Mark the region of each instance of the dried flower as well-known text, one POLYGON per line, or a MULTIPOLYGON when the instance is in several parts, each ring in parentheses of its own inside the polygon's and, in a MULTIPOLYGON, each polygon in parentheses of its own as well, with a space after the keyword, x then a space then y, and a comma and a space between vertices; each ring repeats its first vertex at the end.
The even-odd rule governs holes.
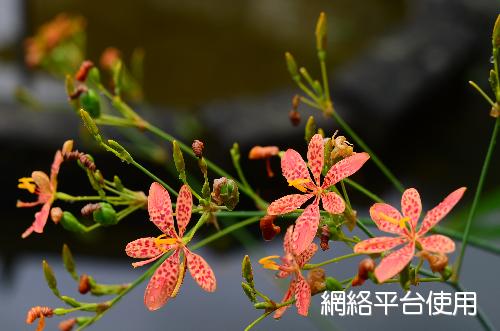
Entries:
POLYGON ((27 314, 26 321, 27 324, 32 324, 35 320, 39 319, 39 322, 36 330, 38 331, 42 331, 44 329, 45 323, 45 317, 52 317, 53 315, 53 309, 49 307, 45 306, 35 306, 30 309, 27 314))
POLYGON ((93 62, 89 60, 84 60, 86 61, 83 61, 78 71, 75 76, 75 79, 81 82, 84 82, 86 79, 89 72, 92 67, 94 67, 94 63, 93 62))
POLYGON ((292 109, 289 113, 289 118, 293 126, 297 126, 299 125, 301 121, 301 117, 299 112, 296 110, 292 109))
POLYGON ((355 277, 352 282, 352 286, 360 286, 369 278, 369 274, 371 271, 372 273, 375 268, 375 264, 374 260, 370 258, 367 258, 362 260, 359 264, 358 269, 358 273, 355 277))
POLYGON ((50 213, 50 215, 52 220, 55 224, 59 223, 59 222, 63 216, 63 210, 59 207, 58 207, 51 208, 50 213))
POLYGON ((448 264, 448 258, 446 254, 438 252, 435 253, 427 251, 428 250, 424 250, 420 252, 417 255, 427 260, 432 271, 433 272, 440 272, 440 273, 444 271, 448 264))
POLYGON ((330 231, 328 225, 323 225, 321 229, 320 242, 320 246, 323 251, 325 251, 329 249, 330 231))
POLYGON ((234 180, 223 177, 213 180, 213 191, 211 195, 213 200, 217 205, 222 206, 222 205, 226 206, 229 210, 233 210, 239 201, 239 194, 238 187, 234 180))
POLYGON ((384 252, 402 244, 406 245, 384 257, 376 268, 374 274, 378 281, 382 283, 401 272, 414 256, 415 248, 417 244, 424 250, 435 253, 449 253, 454 251, 455 245, 451 239, 442 235, 436 235, 424 236, 428 231, 444 218, 462 197, 466 189, 462 187, 449 194, 443 201, 426 214, 418 231, 417 224, 422 208, 420 196, 416 189, 411 188, 404 191, 401 202, 402 216, 400 212, 390 205, 383 203, 376 203, 370 209, 370 216, 380 230, 398 235, 398 237, 377 237, 365 240, 355 245, 353 252, 371 254, 384 252))
POLYGON ((307 281, 311 289, 311 294, 313 295, 320 292, 324 290, 326 286, 325 279, 326 275, 324 269, 320 268, 314 268, 308 272, 307 279, 307 281))
POLYGON ((279 154, 279 148, 276 146, 254 146, 250 151, 248 157, 252 160, 261 159, 265 159, 266 163, 266 168, 268 177, 274 177, 274 174, 272 170, 270 162, 270 158, 279 154))
POLYGON ((86 274, 82 274, 80 277, 78 288, 79 293, 84 294, 88 293, 90 291, 91 287, 89 276, 86 274))
POLYGON ((72 319, 67 319, 60 322, 58 326, 59 330, 62 331, 71 331, 76 324, 77 323, 77 319, 75 318, 70 318, 72 319))
POLYGON ((177 231, 174 222, 171 201, 168 192, 158 183, 154 182, 150 188, 148 199, 148 210, 151 221, 164 233, 157 238, 147 237, 138 239, 128 244, 125 250, 129 257, 148 259, 143 261, 132 263, 135 268, 156 260, 168 252, 173 252, 155 271, 146 289, 144 299, 146 307, 150 310, 156 310, 162 307, 168 300, 176 295, 183 281, 186 268, 188 268, 192 276, 201 288, 211 293, 216 290, 216 281, 213 271, 206 261, 200 256, 191 252, 186 246, 187 242, 183 241, 183 235, 190 220, 193 204, 191 191, 187 185, 182 185, 177 200, 176 209, 177 231))
POLYGON ((201 158, 203 155, 204 144, 202 141, 198 140, 194 140, 192 144, 192 149, 196 157, 201 158))
POLYGON ((287 150, 281 160, 282 172, 288 183, 298 189, 303 194, 294 194, 285 196, 271 203, 266 212, 270 215, 282 215, 296 210, 307 201, 314 197, 313 203, 308 205, 296 221, 295 231, 292 248, 299 254, 308 247, 316 235, 320 220, 319 201, 321 200, 325 210, 333 214, 339 214, 345 211, 345 204, 343 200, 337 193, 328 191, 331 186, 358 171, 369 158, 368 153, 357 153, 337 163, 330 168, 322 183, 320 178, 324 163, 324 147, 322 135, 315 134, 310 141, 307 155, 309 168, 312 172, 314 181, 310 177, 308 167, 298 152, 292 149, 287 150))
POLYGON ((281 228, 278 226, 274 224, 274 220, 278 217, 275 216, 267 215, 260 219, 260 224, 259 222, 261 232, 264 239, 264 240, 268 241, 272 240, 275 236, 281 232, 281 228))

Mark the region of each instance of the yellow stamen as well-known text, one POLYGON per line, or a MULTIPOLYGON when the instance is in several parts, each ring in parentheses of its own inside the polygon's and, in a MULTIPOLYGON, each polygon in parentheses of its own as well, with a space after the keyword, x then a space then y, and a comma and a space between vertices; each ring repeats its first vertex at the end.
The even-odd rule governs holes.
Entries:
POLYGON ((262 258, 258 261, 262 266, 263 268, 271 270, 279 270, 279 266, 278 265, 273 259, 276 259, 280 257, 277 255, 272 255, 274 256, 269 256, 262 258))
POLYGON ((289 186, 292 186, 296 188, 300 191, 305 193, 307 190, 307 188, 303 185, 310 182, 310 179, 298 178, 299 179, 289 180, 288 182, 289 186))
POLYGON ((167 245, 171 245, 176 243, 179 241, 175 238, 168 238, 167 239, 166 234, 163 234, 154 239, 154 243, 158 248, 164 252, 168 251, 168 249, 165 249, 166 244, 167 245))
POLYGON ((402 219, 398 220, 387 215, 383 213, 379 213, 379 216, 386 221, 387 221, 393 224, 397 225, 401 228, 405 228, 406 227, 406 223, 410 221, 410 218, 408 217, 400 218, 402 219))
POLYGON ((180 269, 179 274, 176 285, 171 295, 172 299, 176 297, 183 282, 184 277, 186 268, 185 263, 186 258, 184 255, 184 258, 180 265, 180 269))
POLYGON ((36 188, 36 184, 34 182, 33 178, 29 177, 22 177, 24 178, 20 178, 19 181, 18 188, 27 190, 31 193, 35 193, 36 188))

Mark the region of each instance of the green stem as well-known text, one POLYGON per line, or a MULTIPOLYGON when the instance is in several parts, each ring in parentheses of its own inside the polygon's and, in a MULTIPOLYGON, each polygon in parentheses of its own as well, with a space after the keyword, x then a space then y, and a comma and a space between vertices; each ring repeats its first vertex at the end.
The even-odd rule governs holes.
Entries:
POLYGON ((372 192, 363 187, 362 185, 348 178, 344 178, 343 181, 344 182, 350 186, 357 190, 372 200, 376 202, 382 203, 384 199, 382 199, 372 192))
POLYGON ((497 137, 500 125, 500 117, 496 119, 486 155, 482 168, 481 172, 474 196, 471 208, 468 215, 463 235, 461 249, 458 258, 455 263, 454 267, 455 271, 453 275, 453 281, 458 281, 460 274, 465 252, 469 238, 470 230, 473 218, 475 214, 480 197, 482 192, 485 179, 486 178, 496 142, 497 137))
POLYGON ((330 94, 328 81, 328 77, 325 60, 320 60, 321 73, 323 82, 323 87, 325 95, 325 98, 326 100, 330 100, 330 94))
POLYGON ((469 84, 479 92, 483 97, 491 106, 495 106, 495 104, 493 100, 474 82, 473 81, 469 81, 469 84))
MULTIPOLYGON (((476 317, 479 321, 485 330, 490 331, 494 331, 497 329, 496 328, 488 318, 487 316, 480 306, 477 303, 476 312, 476 317)), ((462 292, 466 292, 466 290, 462 287, 463 286, 459 283, 448 282, 449 285, 453 287, 456 291, 462 292)))
POLYGON ((326 265, 339 262, 343 260, 362 255, 364 254, 358 253, 352 253, 350 254, 349 254, 338 257, 324 261, 319 263, 313 264, 305 264, 302 269, 304 270, 308 270, 320 267, 326 265))
POLYGON ((245 328, 244 331, 248 331, 250 330, 260 322, 263 320, 273 312, 274 311, 269 311, 267 312, 266 312, 260 316, 245 328))
POLYGON ((341 117, 337 112, 329 112, 334 119, 338 122, 341 127, 354 141, 363 150, 368 153, 375 164, 381 171, 391 182, 395 188, 402 192, 404 191, 404 187, 402 184, 377 156, 358 135, 354 131, 341 117))
POLYGON ((63 192, 57 192, 56 195, 56 199, 60 200, 73 202, 74 201, 94 201, 103 200, 103 198, 99 196, 74 196, 67 194, 63 192))
POLYGON ((140 170, 145 174, 157 182, 158 182, 164 187, 171 193, 175 196, 178 196, 178 193, 169 185, 140 164, 134 160, 133 159, 130 163, 140 170))

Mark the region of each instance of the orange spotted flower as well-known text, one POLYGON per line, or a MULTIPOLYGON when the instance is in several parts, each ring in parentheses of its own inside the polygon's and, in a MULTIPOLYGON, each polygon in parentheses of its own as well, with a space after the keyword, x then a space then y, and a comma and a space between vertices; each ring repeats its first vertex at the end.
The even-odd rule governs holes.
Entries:
POLYGON ((424 236, 428 231, 444 218, 462 197, 466 189, 462 187, 449 194, 444 200, 426 214, 419 229, 417 231, 417 223, 422 210, 420 195, 416 189, 411 188, 404 191, 401 202, 402 215, 396 208, 384 203, 376 203, 370 209, 370 216, 380 230, 386 232, 398 235, 397 237, 376 237, 365 240, 355 245, 354 252, 370 254, 381 253, 403 244, 404 246, 384 257, 374 271, 377 280, 382 283, 396 275, 410 262, 414 255, 416 247, 434 253, 452 253, 455 249, 455 243, 449 238, 442 235, 434 235, 424 236))
MULTIPOLYGON (((259 261, 265 269, 278 270, 277 277, 284 278, 292 276, 289 287, 282 300, 282 302, 288 301, 293 297, 295 297, 297 310, 300 315, 307 316, 311 298, 311 287, 301 273, 302 268, 313 256, 316 252, 318 248, 316 244, 312 243, 300 254, 295 254, 292 248, 293 226, 290 226, 287 231, 284 238, 284 257, 281 258, 283 264, 279 265, 272 259, 280 257, 278 256, 270 256, 263 258, 259 261)), ((274 318, 279 319, 285 312, 288 306, 284 306, 277 309, 274 315, 274 318)))
MULTIPOLYGON (((41 171, 33 171, 31 177, 24 177, 19 179, 18 188, 25 189, 38 196, 37 201, 31 202, 27 202, 17 201, 17 207, 33 207, 41 204, 43 205, 40 211, 35 214, 35 219, 32 225, 22 234, 22 238, 25 238, 33 232, 42 233, 50 212, 51 206, 56 197, 57 189, 57 178, 61 164, 63 161, 63 156, 61 150, 58 150, 55 155, 51 168, 50 177, 45 173, 41 171)), ((72 141, 68 141, 65 145, 72 144, 72 141)))
POLYGON ((200 256, 191 252, 186 246, 190 238, 186 240, 183 236, 190 219, 193 204, 191 191, 186 184, 181 187, 177 201, 176 208, 177 232, 174 222, 171 201, 169 194, 159 183, 154 182, 150 188, 148 199, 148 211, 152 222, 164 233, 156 238, 151 237, 141 238, 129 243, 125 250, 127 255, 134 258, 143 258, 148 260, 132 263, 134 267, 141 266, 158 259, 166 253, 172 251, 171 255, 160 265, 153 275, 146 289, 144 299, 146 307, 150 310, 156 310, 162 307, 170 298, 175 297, 183 281, 186 267, 190 270, 191 275, 201 288, 208 292, 213 292, 216 288, 216 281, 213 271, 206 261, 200 256))
POLYGON ((319 201, 321 200, 325 210, 333 214, 339 214, 345 211, 345 203, 337 193, 327 190, 332 186, 359 170, 369 158, 369 153, 356 153, 340 161, 332 166, 321 183, 321 174, 324 163, 324 143, 321 135, 315 134, 309 144, 307 153, 308 165, 305 162, 298 152, 289 148, 284 154, 281 160, 282 173, 290 185, 298 189, 303 194, 293 194, 285 196, 271 203, 267 211, 268 215, 279 215, 291 212, 299 208, 307 201, 314 197, 313 203, 307 206, 301 216, 297 219, 295 229, 292 238, 292 247, 295 253, 299 254, 307 248, 315 237, 320 220, 319 201), (308 166, 312 173, 314 181, 310 177, 308 166))

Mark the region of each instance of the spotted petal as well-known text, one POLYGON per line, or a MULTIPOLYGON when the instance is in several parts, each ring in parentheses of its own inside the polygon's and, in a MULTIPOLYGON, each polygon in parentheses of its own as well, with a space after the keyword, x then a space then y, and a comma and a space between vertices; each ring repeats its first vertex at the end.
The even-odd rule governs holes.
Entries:
POLYGON ((48 218, 50 212, 51 204, 50 202, 46 202, 42 207, 42 208, 39 212, 35 213, 35 219, 33 225, 33 231, 38 233, 42 233, 48 218))
POLYGON ((126 254, 131 257, 136 258, 151 258, 159 255, 164 252, 156 246, 155 242, 155 238, 151 237, 143 237, 145 238, 140 238, 128 243, 125 249, 126 254))
POLYGON ((374 274, 379 282, 382 283, 396 275, 410 262, 414 255, 415 245, 412 241, 400 249, 393 252, 384 258, 382 260, 376 268, 374 274))
POLYGON ((305 279, 301 276, 299 276, 295 288, 295 292, 296 306, 299 314, 303 316, 307 316, 311 300, 311 290, 309 285, 305 279))
POLYGON ((318 228, 320 217, 319 209, 318 205, 313 203, 305 208, 304 212, 302 213, 296 221, 294 230, 292 236, 292 250, 296 256, 301 254, 312 242, 316 234, 318 228))
POLYGON ((313 175, 315 182, 319 187, 320 184, 320 176, 323 168, 324 160, 324 148, 323 137, 319 134, 315 134, 309 142, 307 155, 309 167, 313 175))
POLYGON ((177 200, 176 209, 176 217, 178 229, 179 236, 182 237, 185 231, 186 227, 189 222, 191 218, 191 213, 193 204, 192 195, 189 186, 183 185, 180 190, 177 200))
POLYGON ((423 220, 422 224, 417 234, 418 236, 422 236, 426 233, 441 220, 443 219, 462 197, 466 189, 467 188, 463 187, 456 190, 450 194, 440 203, 435 207, 429 211, 427 213, 423 220))
POLYGON ((403 235, 406 233, 404 228, 401 228, 397 223, 402 217, 399 211, 393 207, 387 204, 383 203, 375 203, 370 209, 370 215, 372 219, 380 230, 385 232, 403 235), (389 220, 394 220, 394 223, 389 220))
POLYGON ((186 255, 188 268, 193 278, 198 284, 201 288, 208 292, 214 292, 216 289, 216 279, 214 274, 211 268, 207 262, 200 256, 191 252, 187 248, 184 251, 186 255))
POLYGON ((292 244, 293 230, 293 226, 289 226, 286 232, 284 237, 283 244, 284 252, 287 253, 292 253, 292 244))
POLYGON ((267 211, 268 215, 280 215, 288 213, 293 211, 299 208, 308 200, 313 197, 313 194, 290 194, 292 195, 287 195, 283 197, 272 202, 268 207, 267 211))
POLYGON ((298 152, 292 149, 288 149, 284 154, 281 160, 281 164, 282 170, 283 175, 289 182, 298 179, 310 179, 309 171, 305 162, 301 156, 298 152))
POLYGON ((444 254, 453 252, 455 249, 455 243, 449 238, 445 236, 441 235, 431 235, 426 237, 417 239, 421 245, 423 250, 426 250, 431 252, 440 253, 444 253, 444 254))
POLYGON ((350 176, 359 170, 363 165, 370 157, 368 153, 363 152, 361 153, 357 153, 342 160, 332 166, 325 177, 322 187, 327 188, 335 184, 341 180, 345 178, 350 176))
POLYGON ((173 219, 171 202, 170 197, 167 191, 161 184, 155 182, 152 183, 149 191, 148 200, 148 211, 150 216, 150 220, 164 233, 165 233, 171 237, 175 237, 177 236, 175 232, 173 219))
POLYGON ((422 210, 422 206, 420 196, 417 190, 413 188, 405 190, 402 196, 401 202, 402 210, 402 214, 406 217, 410 217, 410 223, 412 228, 415 229, 422 210))
POLYGON ((339 214, 344 212, 345 208, 345 204, 343 200, 337 193, 333 192, 329 192, 327 193, 322 195, 321 201, 322 199, 323 208, 330 213, 335 214, 339 214))
POLYGON ((380 253, 391 249, 407 241, 407 239, 403 237, 375 237, 362 241, 358 243, 354 246, 354 253, 363 253, 367 254, 380 253))
POLYGON ((296 261, 299 266, 300 267, 304 266, 314 255, 317 251, 318 247, 315 243, 313 243, 309 245, 309 247, 304 250, 301 254, 296 257, 296 261))
POLYGON ((177 283, 179 274, 179 252, 175 251, 172 255, 165 260, 155 272, 147 285, 144 298, 144 302, 147 308, 152 311, 161 308, 169 299, 177 283))
MULTIPOLYGON (((296 282, 295 280, 291 280, 289 287, 283 298, 281 302, 286 302, 290 300, 295 293, 296 282)), ((274 316, 272 316, 276 319, 280 319, 285 312, 288 308, 289 307, 288 305, 280 308, 276 310, 274 316)))

